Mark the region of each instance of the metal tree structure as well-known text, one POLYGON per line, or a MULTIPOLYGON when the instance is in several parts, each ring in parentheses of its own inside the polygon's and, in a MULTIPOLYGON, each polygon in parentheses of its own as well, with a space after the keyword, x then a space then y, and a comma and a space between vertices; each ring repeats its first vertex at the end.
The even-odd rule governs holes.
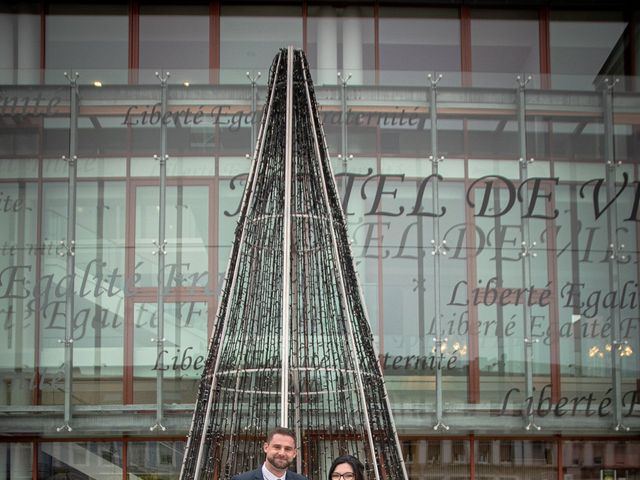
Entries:
POLYGON ((181 473, 181 479, 228 478, 237 473, 256 468, 263 460, 262 446, 267 431, 276 426, 286 426, 296 431, 298 446, 296 470, 316 480, 324 479, 334 457, 347 453, 358 456, 366 467, 369 480, 407 478, 399 444, 347 236, 347 228, 330 163, 307 62, 302 50, 282 49, 275 58, 270 71, 269 86, 252 166, 247 180, 217 316, 200 387, 181 473))

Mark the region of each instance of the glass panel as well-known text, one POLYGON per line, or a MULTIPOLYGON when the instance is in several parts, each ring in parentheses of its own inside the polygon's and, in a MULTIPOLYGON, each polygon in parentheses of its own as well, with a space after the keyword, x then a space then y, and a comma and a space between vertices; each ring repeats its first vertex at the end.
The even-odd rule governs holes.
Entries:
POLYGON ((0 350, 0 405, 28 405, 32 404, 35 379, 35 358, 36 318, 35 308, 36 290, 36 261, 40 251, 36 232, 38 204, 37 184, 22 182, 2 182, 0 186, 0 257, 0 325, 3 332, 0 350))
POLYGON ((174 5, 170 6, 140 5, 140 69, 143 70, 141 81, 154 82, 153 70, 170 70, 172 79, 181 83, 185 81, 192 83, 208 83, 209 53, 209 14, 207 6, 182 5, 178 6, 174 5))
MULTIPOLYGON (((425 158, 429 156, 431 151, 431 139, 428 131, 430 124, 428 116, 411 110, 404 109, 396 110, 386 114, 386 117, 396 116, 395 122, 388 122, 392 125, 385 125, 385 117, 380 118, 378 123, 380 126, 379 133, 375 131, 375 123, 369 126, 373 135, 379 134, 380 140, 380 147, 381 153, 392 155, 420 156, 425 158)), ((375 146, 375 137, 374 141, 369 143, 369 151, 375 146)))
MULTIPOLYGON (((0 154, 8 156, 33 156, 37 155, 38 149, 38 141, 39 137, 37 128, 28 126, 22 126, 21 128, 13 131, 6 129, 0 130, 0 154)), ((14 116, 5 114, 0 116, 1 121, 16 122, 20 123, 19 114, 14 116)))
POLYGON ((222 83, 229 83, 248 84, 247 71, 256 73, 260 71, 265 77, 278 50, 291 45, 297 48, 302 48, 302 12, 300 7, 276 6, 247 6, 221 5, 220 32, 220 66, 221 70, 220 79, 222 83))
POLYGON ((123 478, 122 447, 122 442, 107 442, 90 443, 86 442, 65 442, 51 443, 45 442, 39 443, 38 466, 38 478, 75 478, 85 480, 109 478, 123 478))
POLYGON ((38 160, 32 159, 0 159, 0 178, 5 179, 19 179, 34 178, 38 176, 38 160))
POLYGON ((476 478, 486 480, 500 478, 518 478, 524 480, 552 480, 557 478, 557 447, 555 442, 530 440, 499 440, 479 439, 474 442, 476 463, 476 478))
POLYGON ((386 226, 378 226, 376 211, 381 204, 376 200, 379 186, 384 186, 386 180, 371 174, 377 172, 376 159, 372 158, 360 158, 356 157, 346 162, 334 158, 333 170, 336 177, 338 192, 342 200, 343 208, 346 212, 346 218, 349 237, 353 239, 352 250, 367 308, 375 345, 379 352, 384 352, 383 337, 383 325, 380 320, 384 314, 380 310, 379 268, 377 259, 380 254, 380 249, 384 248, 384 236, 386 232, 386 226))
POLYGON ((15 84, 38 84, 40 79, 40 23, 39 6, 31 2, 21 2, 17 5, 6 2, 0 6, 0 84, 8 85, 15 84))
MULTIPOLYGON (((403 8, 404 7, 379 7, 379 29, 380 81, 382 85, 411 85, 424 86, 427 82, 426 73, 459 72, 461 67, 460 38, 460 23, 457 10, 451 9, 403 8)), ((450 85, 452 75, 444 75, 442 82, 450 85)), ((454 78, 460 78, 457 74, 454 78)))
MULTIPOLYGON (((52 116, 43 118, 43 123, 42 140, 43 144, 42 149, 44 156, 59 158, 63 155, 69 155, 69 134, 70 122, 68 117, 54 117, 52 116)), ((64 89, 60 88, 52 99, 58 102, 69 102, 69 88, 64 89)))
POLYGON ((608 316, 600 301, 601 292, 609 283, 607 264, 608 260, 607 225, 605 214, 596 221, 593 217, 593 208, 590 199, 581 199, 578 194, 579 185, 566 185, 558 188, 557 205, 560 210, 566 213, 568 220, 560 231, 558 244, 562 249, 559 258, 558 281, 558 293, 560 301, 560 362, 563 395, 570 398, 594 391, 598 398, 605 394, 611 385, 610 358, 604 347, 609 339, 611 326, 606 327, 608 316))
POLYGON ((59 83, 64 79, 58 78, 60 70, 70 70, 82 72, 81 82, 101 81, 106 84, 115 82, 120 83, 127 81, 128 56, 128 21, 126 5, 59 5, 53 4, 48 6, 48 14, 46 18, 45 37, 46 67, 55 78, 48 79, 55 83, 59 83))
POLYGON ((463 480, 471 478, 470 465, 470 445, 468 440, 462 440, 419 439, 421 440, 406 440, 401 443, 408 475, 411 480, 442 479, 463 480))
POLYGON ((122 382, 124 358, 125 274, 125 229, 126 225, 125 182, 98 181, 94 182, 79 182, 77 189, 75 270, 76 274, 76 297, 74 303, 74 402, 81 404, 122 404, 122 382))
MULTIPOLYGON (((486 156, 490 158, 496 157, 501 158, 517 159, 519 156, 519 143, 518 126, 516 117, 506 116, 502 117, 479 119, 471 119, 467 121, 469 150, 475 158, 486 156)), ((513 164, 517 166, 517 162, 513 164)))
MULTIPOLYGON (((127 152, 128 142, 128 132, 125 124, 121 116, 104 116, 93 115, 89 116, 81 116, 78 120, 78 156, 80 159, 90 157, 115 156, 125 156, 127 152)), ((100 88, 89 87, 96 96, 98 91, 102 92, 100 88)), ((101 96, 100 101, 111 101, 101 96)))
POLYGON ((218 218, 217 246, 218 270, 216 273, 217 279, 218 290, 215 294, 220 295, 234 239, 235 226, 239 218, 240 204, 248 175, 250 167, 249 160, 245 159, 245 161, 227 158, 220 161, 221 170, 225 170, 233 168, 232 173, 238 170, 235 175, 227 178, 220 178, 219 183, 219 196, 217 212, 218 218))
POLYGON ((250 124, 247 123, 246 118, 240 111, 233 115, 224 115, 220 116, 218 125, 219 137, 222 149, 225 156, 236 155, 240 155, 253 154, 255 146, 252 142, 252 133, 250 124))
MULTIPOLYGON (((439 118, 438 123, 439 146, 440 154, 446 158, 467 156, 467 142, 464 135, 465 129, 464 124, 462 119, 455 119, 448 116, 443 118, 439 118)), ((443 165, 443 169, 448 168, 446 161, 443 165)))
MULTIPOLYGON (((39 383, 42 404, 62 404, 64 400, 64 348, 59 341, 63 339, 65 330, 66 282, 67 259, 59 253, 64 253, 64 248, 59 242, 67 237, 67 184, 62 182, 48 182, 43 184, 42 229, 43 243, 52 245, 41 253, 42 273, 38 297, 40 321, 40 374, 47 380, 39 383)), ((79 334, 78 330, 74 329, 74 335, 79 334)))
POLYGON ((79 158, 77 161, 77 177, 122 177, 126 176, 126 158, 79 158))
MULTIPOLYGON (((602 158, 604 145, 602 138, 604 127, 602 123, 602 119, 594 118, 574 119, 569 118, 552 121, 549 141, 551 150, 554 157, 559 160, 571 160, 580 161, 597 159, 602 158)), ((573 167, 576 174, 580 174, 580 168, 577 168, 578 164, 574 162, 573 167)), ((603 168, 602 163, 598 163, 597 168, 603 168)))
MULTIPOLYGON (((169 105, 168 110, 173 117, 167 124, 167 151, 171 159, 193 155, 203 155, 212 156, 221 140, 217 140, 218 130, 239 130, 236 126, 217 127, 213 122, 222 120, 217 117, 217 112, 215 108, 209 109, 201 106, 191 107, 180 105, 169 105)), ((178 175, 180 171, 175 168, 179 163, 169 161, 168 168, 171 175, 178 175)), ((244 122, 247 117, 241 111, 233 121, 237 122, 244 122)), ((185 170, 183 175, 190 176, 189 170, 185 170)))
POLYGON ((624 34, 627 24, 622 18, 622 14, 617 12, 574 12, 552 11, 549 26, 552 81, 554 88, 583 89, 592 89, 598 75, 622 75, 625 70, 625 45, 624 34))
MULTIPOLYGON (((544 200, 529 187, 529 205, 519 204, 515 184, 509 180, 493 179, 496 183, 481 182, 475 192, 476 239, 475 254, 477 269, 477 284, 473 289, 471 303, 478 313, 478 337, 480 356, 481 395, 484 401, 499 402, 504 405, 509 400, 517 402, 524 398, 512 399, 508 392, 523 392, 525 367, 525 338, 532 338, 538 342, 533 345, 533 369, 536 382, 542 387, 550 382, 550 368, 549 305, 552 293, 546 288, 548 283, 546 251, 531 245, 523 246, 523 217, 531 207, 532 214, 546 216, 544 200), (527 314, 531 331, 525 331, 523 325, 527 314), (530 274, 525 278, 524 262, 528 262, 530 274), (530 254, 524 255, 525 247, 531 249, 530 254)), ((542 239, 546 224, 544 219, 530 218, 528 224, 531 239, 542 239)))
MULTIPOLYGON (((167 288, 177 288, 181 287, 194 288, 208 286, 209 206, 209 186, 167 186, 166 197, 166 236, 165 279, 167 288)), ((152 253, 157 250, 153 242, 157 242, 158 230, 159 186, 146 186, 136 188, 136 280, 135 287, 146 287, 157 286, 157 257, 152 253)))
MULTIPOLYGON (((124 309, 124 293, 125 185, 119 182, 79 182, 77 186, 75 276, 75 291, 73 325, 74 353, 74 401, 83 404, 122 403, 121 389, 123 361, 124 309)), ((41 341, 40 372, 45 381, 40 383, 43 404, 62 403, 62 383, 64 372, 64 348, 57 340, 64 338, 66 307, 66 277, 67 261, 63 246, 53 239, 66 239, 67 207, 67 185, 63 183, 46 183, 43 188, 44 201, 43 232, 45 245, 50 242, 54 247, 44 249, 42 257, 42 277, 39 282, 38 298, 40 309, 41 341)))
POLYGON ((569 478, 575 480, 586 480, 604 478, 634 480, 640 478, 640 465, 638 461, 638 451, 640 451, 640 442, 634 440, 620 441, 611 440, 607 441, 589 440, 582 440, 578 441, 563 441, 563 467, 564 479, 569 478))
POLYGON ((147 404, 156 402, 157 370, 163 370, 163 383, 162 388, 165 403, 194 403, 197 397, 199 382, 207 353, 208 341, 207 329, 208 311, 206 302, 184 302, 182 303, 165 303, 164 320, 164 346, 161 357, 154 339, 158 338, 157 323, 158 325, 157 303, 137 303, 134 308, 135 331, 134 336, 134 402, 147 404))
POLYGON ((0 475, 3 479, 22 480, 28 480, 32 479, 33 448, 31 443, 0 443, 0 475))
MULTIPOLYGON (((220 177, 230 177, 242 174, 246 176, 250 170, 251 160, 244 156, 240 157, 225 157, 219 159, 219 173, 220 177)), ((240 188, 240 193, 243 191, 240 188)))
POLYGON ((321 6, 308 6, 308 31, 307 54, 312 71, 312 76, 316 85, 334 85, 338 83, 337 72, 342 72, 345 76, 350 75, 349 85, 372 84, 374 80, 375 59, 373 11, 371 7, 357 6, 334 7, 327 5, 321 6))
POLYGON ((434 279, 433 216, 432 197, 433 181, 426 177, 416 182, 386 180, 385 192, 397 190, 396 197, 387 196, 388 200, 382 202, 381 210, 387 211, 400 205, 405 210, 401 216, 382 216, 384 240, 381 255, 383 261, 385 318, 385 348, 383 360, 387 386, 394 404, 434 403, 435 369, 442 369, 445 402, 453 404, 467 399, 468 343, 468 310, 465 302, 466 254, 456 243, 459 232, 464 239, 463 185, 441 182, 439 186, 440 207, 446 210, 439 220, 440 236, 452 247, 443 249, 447 253, 440 256, 440 277, 434 279), (444 341, 440 351, 436 352, 433 339, 436 334, 435 306, 438 300, 441 319, 441 335, 444 341), (437 282, 440 286, 440 299, 434 298, 432 285, 437 282))
POLYGON ((471 38, 472 50, 473 82, 474 86, 501 87, 509 88, 515 87, 516 75, 525 75, 538 73, 540 69, 539 48, 539 40, 538 36, 539 28, 537 12, 518 11, 471 10, 471 38))
MULTIPOLYGON (((215 176, 215 159, 208 157, 175 157, 171 156, 167 162, 167 177, 195 176, 215 176)), ((160 172, 160 165, 157 159, 146 157, 141 158, 132 158, 131 165, 131 176, 158 177, 160 172)))
POLYGON ((152 478, 158 480, 170 480, 178 477, 180 470, 185 447, 185 442, 181 441, 167 441, 157 442, 129 442, 127 446, 127 470, 131 478, 152 478))

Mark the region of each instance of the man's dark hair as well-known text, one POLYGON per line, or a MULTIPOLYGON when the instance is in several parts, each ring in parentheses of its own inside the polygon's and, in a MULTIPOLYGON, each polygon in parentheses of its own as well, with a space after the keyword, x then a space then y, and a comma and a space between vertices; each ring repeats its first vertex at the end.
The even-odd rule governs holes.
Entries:
POLYGON ((296 439, 295 432, 292 430, 288 428, 282 427, 276 427, 268 432, 266 439, 266 443, 270 443, 273 438, 274 435, 278 434, 286 436, 293 438, 295 444, 296 439))

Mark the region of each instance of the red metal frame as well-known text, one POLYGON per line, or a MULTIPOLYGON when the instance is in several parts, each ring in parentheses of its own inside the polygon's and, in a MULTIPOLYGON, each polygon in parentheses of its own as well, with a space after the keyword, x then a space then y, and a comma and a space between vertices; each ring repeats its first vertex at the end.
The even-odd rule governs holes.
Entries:
POLYGON ((40 72, 40 80, 42 84, 44 81, 44 70, 46 67, 46 58, 45 54, 46 44, 46 15, 45 0, 40 0, 39 6, 40 12, 40 62, 39 62, 41 71, 40 72))
POLYGON ((548 7, 541 7, 539 11, 539 50, 540 62, 541 88, 550 88, 550 78, 549 76, 551 72, 550 65, 550 43, 549 18, 550 16, 548 7))
POLYGON ((460 37, 461 59, 462 86, 466 87, 471 86, 472 80, 472 66, 471 43, 471 20, 469 7, 465 6, 460 6, 460 37))
POLYGON ((140 7, 139 0, 129 0, 128 14, 128 34, 129 38, 128 45, 128 73, 129 83, 134 84, 138 83, 138 78, 140 62, 139 52, 140 20, 140 7))

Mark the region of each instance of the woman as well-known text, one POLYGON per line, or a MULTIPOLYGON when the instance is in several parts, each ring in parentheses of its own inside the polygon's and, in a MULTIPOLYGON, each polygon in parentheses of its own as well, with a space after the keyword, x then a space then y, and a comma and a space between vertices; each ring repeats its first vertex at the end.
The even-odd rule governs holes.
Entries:
POLYGON ((364 466, 357 458, 351 455, 344 455, 335 459, 332 464, 329 471, 329 480, 365 480, 364 473, 364 466))

